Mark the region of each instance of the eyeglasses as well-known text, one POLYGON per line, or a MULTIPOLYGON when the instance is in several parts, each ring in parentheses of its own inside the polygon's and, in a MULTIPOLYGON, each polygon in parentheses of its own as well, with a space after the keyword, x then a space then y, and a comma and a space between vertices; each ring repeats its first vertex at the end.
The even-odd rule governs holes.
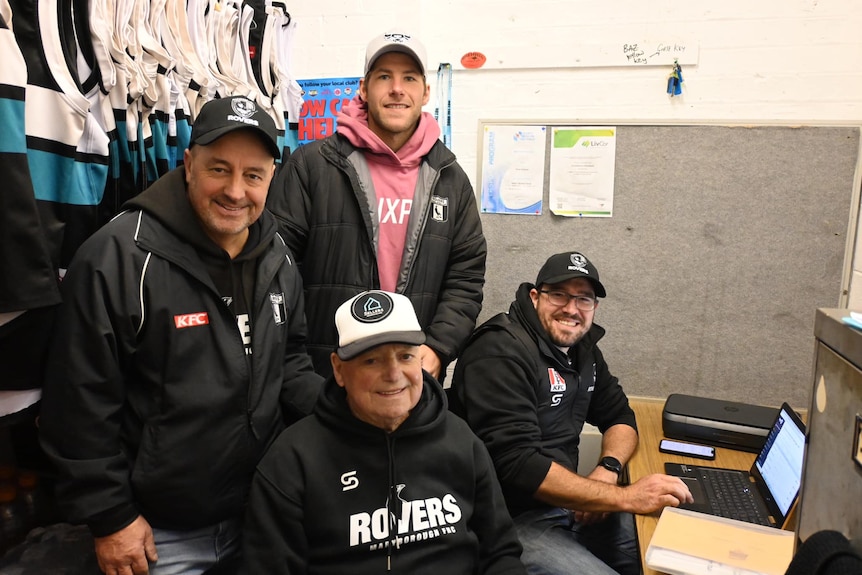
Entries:
POLYGON ((574 300, 576 308, 582 311, 591 311, 595 309, 597 302, 595 298, 581 295, 572 295, 564 291, 554 290, 538 290, 547 295, 550 303, 553 305, 562 307, 568 305, 570 300, 574 300))

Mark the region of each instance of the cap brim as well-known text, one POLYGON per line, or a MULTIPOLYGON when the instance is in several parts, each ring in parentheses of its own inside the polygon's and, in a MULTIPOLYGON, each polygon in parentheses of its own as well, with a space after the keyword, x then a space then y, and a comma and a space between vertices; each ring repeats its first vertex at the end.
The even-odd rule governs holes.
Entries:
POLYGON ((594 288, 596 297, 602 298, 606 297, 606 292, 604 287, 601 282, 587 275, 574 273, 568 273, 543 279, 542 284, 555 284, 562 283, 571 279, 582 278, 589 280, 592 284, 594 288))
POLYGON ((269 134, 265 130, 253 125, 241 125, 231 125, 210 131, 203 135, 197 137, 192 143, 195 144, 206 145, 210 144, 219 138, 235 130, 246 129, 254 131, 259 136, 270 152, 276 159, 280 159, 281 153, 277 143, 273 141, 269 134))
POLYGON ((342 360, 347 361, 375 347, 389 343, 399 343, 413 345, 422 345, 426 340, 425 332, 417 331, 406 331, 402 332, 394 331, 379 334, 361 339, 336 349, 337 356, 342 360))

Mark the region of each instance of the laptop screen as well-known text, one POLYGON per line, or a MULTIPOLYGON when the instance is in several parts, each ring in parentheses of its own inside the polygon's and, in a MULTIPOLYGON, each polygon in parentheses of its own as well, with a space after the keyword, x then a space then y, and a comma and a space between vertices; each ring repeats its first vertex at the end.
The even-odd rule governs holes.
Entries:
POLYGON ((787 515, 799 491, 801 482, 805 441, 804 426, 788 405, 784 404, 754 464, 756 470, 769 490, 769 495, 783 516, 787 515))

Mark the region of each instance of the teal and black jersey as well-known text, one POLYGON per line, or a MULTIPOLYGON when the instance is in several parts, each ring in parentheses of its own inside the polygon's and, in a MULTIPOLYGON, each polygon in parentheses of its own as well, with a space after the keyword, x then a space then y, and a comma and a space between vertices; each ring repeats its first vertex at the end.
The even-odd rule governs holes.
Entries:
POLYGON ((3 192, 0 196, 0 278, 0 313, 14 312, 56 304, 59 300, 56 270, 52 264, 46 237, 39 214, 29 168, 25 127, 25 101, 27 70, 24 58, 15 40, 11 26, 11 8, 6 0, 0 0, 0 51, 3 55, 3 65, 0 69, 0 126, 0 172, 4 177, 3 192))
POLYGON ((98 228, 97 207, 103 196, 108 166, 108 138, 97 119, 90 111, 90 102, 82 91, 76 62, 77 46, 72 18, 72 5, 63 4, 61 11, 51 0, 10 0, 14 24, 13 31, 19 48, 27 64, 27 81, 24 100, 25 114, 26 150, 33 187, 52 262, 60 270, 65 269, 77 248, 98 228))

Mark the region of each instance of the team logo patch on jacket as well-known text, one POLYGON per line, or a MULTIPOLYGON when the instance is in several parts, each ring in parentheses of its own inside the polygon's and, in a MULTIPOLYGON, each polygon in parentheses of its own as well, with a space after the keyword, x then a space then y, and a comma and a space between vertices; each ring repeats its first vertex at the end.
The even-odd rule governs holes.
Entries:
POLYGON ((561 393, 566 391, 566 384, 565 380, 556 370, 552 368, 548 368, 548 372, 550 385, 550 391, 553 393, 561 393))
POLYGON ((283 293, 270 293, 269 296, 273 311, 273 317, 276 325, 281 325, 285 323, 287 314, 285 303, 285 297, 283 293))
POLYGON ((444 222, 448 221, 448 198, 444 198, 439 196, 431 196, 431 213, 432 219, 438 222, 444 222))

